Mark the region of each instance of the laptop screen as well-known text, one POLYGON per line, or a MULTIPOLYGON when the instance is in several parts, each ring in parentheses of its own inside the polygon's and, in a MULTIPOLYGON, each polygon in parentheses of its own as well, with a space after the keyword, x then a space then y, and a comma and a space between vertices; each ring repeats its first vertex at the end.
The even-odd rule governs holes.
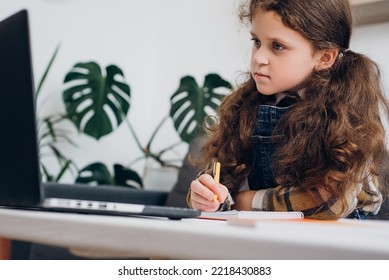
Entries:
POLYGON ((0 22, 0 137, 0 205, 29 207, 38 205, 41 201, 40 182, 40 174, 37 141, 34 96, 34 87, 31 60, 30 42, 27 10, 23 10, 0 22))

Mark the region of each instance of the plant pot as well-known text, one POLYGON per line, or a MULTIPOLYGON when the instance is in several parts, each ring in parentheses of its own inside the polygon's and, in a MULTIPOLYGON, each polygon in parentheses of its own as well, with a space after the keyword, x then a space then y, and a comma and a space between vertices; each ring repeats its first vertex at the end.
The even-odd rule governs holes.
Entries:
POLYGON ((152 163, 145 165, 145 168, 143 178, 143 184, 145 190, 150 190, 163 191, 170 192, 177 181, 178 175, 179 170, 177 168, 171 167, 156 166, 152 163))

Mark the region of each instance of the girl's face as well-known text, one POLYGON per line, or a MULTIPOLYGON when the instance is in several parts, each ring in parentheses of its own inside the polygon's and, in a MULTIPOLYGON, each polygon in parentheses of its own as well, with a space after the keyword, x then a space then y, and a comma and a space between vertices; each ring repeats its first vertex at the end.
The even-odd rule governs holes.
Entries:
POLYGON ((301 89, 304 83, 311 75, 319 60, 319 56, 315 54, 311 43, 297 32, 288 27, 283 24, 280 16, 273 11, 266 11, 259 9, 252 19, 252 27, 251 32, 253 43, 251 59, 251 74, 256 83, 257 90, 264 95, 271 95, 282 92, 289 91, 295 91, 301 89))

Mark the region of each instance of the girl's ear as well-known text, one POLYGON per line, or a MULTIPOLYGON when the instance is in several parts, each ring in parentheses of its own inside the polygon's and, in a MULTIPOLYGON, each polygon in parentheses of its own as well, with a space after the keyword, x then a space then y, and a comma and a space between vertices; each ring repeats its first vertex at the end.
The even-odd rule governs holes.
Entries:
POLYGON ((317 58, 317 62, 315 68, 315 70, 319 71, 322 70, 329 68, 333 65, 337 58, 339 54, 339 50, 334 48, 335 49, 329 49, 321 50, 316 53, 317 58))

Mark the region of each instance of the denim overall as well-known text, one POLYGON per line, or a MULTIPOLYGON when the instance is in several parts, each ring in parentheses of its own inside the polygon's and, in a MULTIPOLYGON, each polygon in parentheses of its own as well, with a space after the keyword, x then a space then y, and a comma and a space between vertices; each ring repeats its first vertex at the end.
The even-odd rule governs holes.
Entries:
MULTIPOLYGON (((271 159, 274 153, 276 142, 271 137, 273 131, 281 117, 286 113, 291 106, 281 107, 273 105, 259 105, 255 127, 252 137, 252 152, 253 156, 252 171, 248 177, 248 182, 250 190, 255 190, 273 188, 277 186, 275 180, 273 171, 271 167, 271 159)), ((356 209, 346 218, 359 219, 366 219, 367 217, 364 213, 356 209)))
POLYGON ((290 107, 280 107, 272 105, 259 105, 257 113, 256 123, 252 138, 252 150, 253 158, 252 171, 248 177, 249 189, 254 190, 272 188, 277 187, 274 178, 274 173, 271 168, 270 164, 275 148, 274 142, 272 142, 271 137, 273 131, 279 120, 290 107))

